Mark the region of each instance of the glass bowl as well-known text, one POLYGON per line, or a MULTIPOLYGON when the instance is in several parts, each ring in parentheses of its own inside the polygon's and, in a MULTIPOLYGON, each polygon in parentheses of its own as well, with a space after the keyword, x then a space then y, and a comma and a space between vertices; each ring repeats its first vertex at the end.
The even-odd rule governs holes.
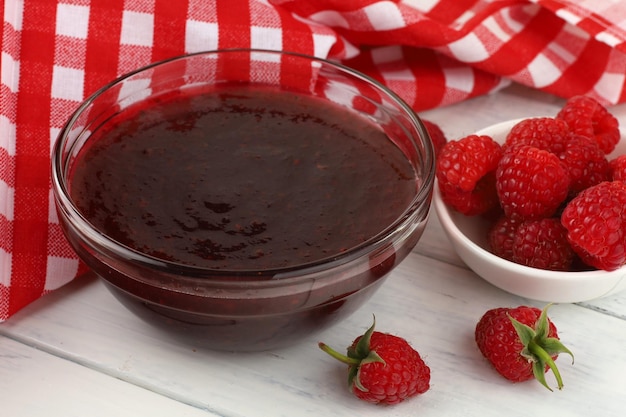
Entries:
POLYGON ((235 351, 258 351, 291 345, 341 320, 361 306, 416 245, 428 220, 434 177, 434 157, 431 141, 417 115, 396 95, 377 82, 349 68, 321 59, 287 52, 239 49, 203 52, 159 62, 126 75, 100 89, 77 109, 60 133, 52 154, 52 176, 54 199, 64 233, 81 260, 97 274, 120 302, 167 337, 179 338, 202 348, 235 351), (176 252, 167 245, 187 232, 213 233, 218 222, 223 234, 194 235, 193 250, 176 252), (375 185, 379 175, 363 152, 384 162, 399 178, 375 185), (178 230, 156 231, 148 240, 140 242, 138 236, 170 221, 180 226, 178 230), (270 261, 271 254, 279 251, 276 241, 287 240, 299 248, 270 261), (300 167, 319 153, 332 157, 314 161, 315 174, 300 176, 300 167), (234 210, 253 201, 248 218, 235 218, 234 210), (220 241, 234 235, 243 236, 239 245, 220 241), (235 248, 246 247, 246 254, 230 259, 235 248), (265 214, 284 226, 275 232, 265 214), (324 238, 312 243, 316 229, 324 230, 324 238), (306 142, 306 150, 292 151, 291 145, 306 142), (269 187, 275 192, 269 197, 259 197, 269 187), (197 218, 211 214, 217 223, 197 218), (303 251, 308 246, 317 248, 317 253, 303 251), (316 133, 321 124, 328 134, 316 133))

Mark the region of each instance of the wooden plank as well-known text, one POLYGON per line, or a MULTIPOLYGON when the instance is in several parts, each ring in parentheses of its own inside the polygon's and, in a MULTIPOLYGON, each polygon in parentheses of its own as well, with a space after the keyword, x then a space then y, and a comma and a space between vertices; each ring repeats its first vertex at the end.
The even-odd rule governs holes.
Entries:
POLYGON ((55 356, 4 337, 0 337, 0 396, 2 404, 2 416, 17 416, 112 417, 135 417, 144 415, 170 417, 175 416, 198 417, 216 415, 179 402, 70 361, 55 356))

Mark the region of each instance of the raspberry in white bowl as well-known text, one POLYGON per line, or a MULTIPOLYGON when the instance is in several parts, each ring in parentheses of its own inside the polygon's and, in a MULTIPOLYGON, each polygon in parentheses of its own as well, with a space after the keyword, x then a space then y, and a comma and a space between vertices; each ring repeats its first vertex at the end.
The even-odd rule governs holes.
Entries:
MULTIPOLYGON (((574 231, 560 217, 566 205, 574 200, 576 194, 583 198, 582 190, 601 182, 608 183, 612 181, 610 166, 618 167, 618 163, 612 162, 620 155, 626 153, 626 144, 622 142, 613 144, 605 159, 590 156, 586 163, 590 168, 576 178, 576 165, 572 169, 574 174, 568 173, 570 193, 551 209, 555 212, 548 217, 559 221, 544 221, 542 216, 535 220, 514 215, 512 222, 525 223, 532 221, 550 224, 554 231, 544 232, 551 237, 549 242, 557 247, 556 251, 562 250, 565 256, 572 256, 573 261, 565 267, 551 269, 568 269, 564 271, 533 267, 512 261, 508 256, 494 253, 489 234, 497 219, 502 214, 501 195, 495 194, 495 206, 478 214, 468 207, 465 214, 460 211, 453 201, 441 195, 447 191, 441 185, 441 176, 437 176, 440 183, 435 187, 434 203, 440 222, 459 256, 473 271, 490 283, 506 291, 527 298, 550 302, 578 302, 603 297, 626 289, 626 268, 623 264, 624 227, 626 220, 617 213, 610 223, 622 223, 609 233, 613 238, 613 243, 604 248, 587 247, 582 250, 574 244, 569 250, 559 249, 560 227, 569 240, 577 240, 588 246, 591 239, 589 229, 574 231), (580 266, 581 258, 588 262, 590 257, 580 256, 585 250, 598 252, 604 257, 602 261, 595 264, 580 266), (592 170, 600 172, 594 179, 588 172, 592 170), (589 180, 595 184, 582 184, 589 180), (553 223, 564 223, 559 226, 553 223)), ((502 155, 508 146, 504 146, 507 134, 524 119, 517 119, 497 124, 477 132, 474 136, 486 136, 503 146, 502 155)), ((482 188, 488 188, 490 182, 496 182, 495 171, 492 179, 480 178, 482 188)), ((601 193, 616 194, 612 191, 600 190, 595 194, 596 201, 601 193)), ((523 234, 527 236, 537 232, 537 226, 523 234)), ((571 208, 568 215, 570 221, 576 210, 571 208)), ((512 241, 502 251, 511 250, 512 241)), ((626 188, 615 183, 617 189, 626 188)), ((480 189, 483 194, 490 194, 484 189, 480 189)), ((604 184, 597 188, 608 187, 604 184)), ((483 160, 489 157, 482 155, 483 160)))

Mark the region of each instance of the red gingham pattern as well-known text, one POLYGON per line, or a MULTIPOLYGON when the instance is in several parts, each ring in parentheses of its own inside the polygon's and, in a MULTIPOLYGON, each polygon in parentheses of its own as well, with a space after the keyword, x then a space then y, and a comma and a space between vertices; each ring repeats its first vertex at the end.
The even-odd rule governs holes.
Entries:
MULTIPOLYGON (((121 74, 155 61, 180 54, 221 48, 246 47, 295 51, 339 61, 362 71, 388 85, 418 111, 450 104, 493 91, 513 80, 563 97, 586 93, 607 104, 626 102, 626 7, 618 0, 388 0, 214 0, 4 0, 1 4, 2 26, 0 73, 0 322, 26 305, 80 275, 82 266, 62 236, 52 201, 49 176, 50 148, 63 124, 83 99, 121 74)), ((281 73, 282 62, 266 62, 237 68, 255 78, 281 73)))

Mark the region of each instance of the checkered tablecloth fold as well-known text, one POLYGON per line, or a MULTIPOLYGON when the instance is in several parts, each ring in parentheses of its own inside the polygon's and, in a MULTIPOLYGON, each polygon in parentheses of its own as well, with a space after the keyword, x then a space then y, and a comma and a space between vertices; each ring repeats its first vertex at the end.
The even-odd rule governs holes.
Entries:
POLYGON ((83 268, 61 233, 51 195, 49 170, 51 145, 67 119, 83 99, 120 75, 150 63, 181 54, 209 50, 244 47, 294 51, 338 61, 370 75, 393 89, 417 111, 448 105, 494 91, 514 81, 563 97, 586 93, 608 105, 626 101, 626 5, 617 0, 308 0, 5 0, 1 3, 2 23, 0 74, 0 322, 35 300, 79 276, 83 268))

